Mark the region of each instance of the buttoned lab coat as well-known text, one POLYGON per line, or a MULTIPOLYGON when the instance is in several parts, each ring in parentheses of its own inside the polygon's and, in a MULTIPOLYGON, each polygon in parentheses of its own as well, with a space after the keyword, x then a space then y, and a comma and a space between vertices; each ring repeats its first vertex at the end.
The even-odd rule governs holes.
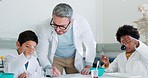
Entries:
POLYGON ((34 74, 35 75, 39 75, 37 76, 41 75, 41 69, 40 71, 41 67, 40 68, 39 64, 36 57, 33 56, 29 59, 26 58, 23 53, 19 55, 18 55, 17 51, 15 54, 6 56, 4 60, 4 72, 13 73, 15 74, 15 78, 19 78, 17 77, 24 72, 26 72, 26 71, 30 73, 33 75, 34 74), (26 70, 25 65, 28 61, 29 62, 28 65, 27 70, 26 70))
MULTIPOLYGON (((83 59, 85 56, 85 61, 89 62, 93 64, 95 56, 96 56, 96 43, 92 32, 87 21, 82 17, 80 16, 74 16, 73 27, 73 37, 74 35, 73 39, 76 50, 75 60, 74 64, 76 68, 79 72, 84 68, 84 63, 83 59), (84 50, 83 52, 82 42, 85 45, 86 49, 85 53, 84 50)), ((54 29, 54 28, 50 26, 50 20, 48 20, 48 22, 41 26, 40 30, 38 30, 38 34, 39 42, 37 48, 37 54, 39 58, 39 60, 42 66, 44 67, 48 65, 52 65, 53 61, 53 60, 58 43, 58 39, 57 34, 54 29)))
POLYGON ((140 44, 138 48, 137 48, 135 52, 133 52, 131 56, 130 56, 128 60, 127 61, 126 54, 125 52, 124 52, 118 55, 115 59, 105 71, 108 72, 115 72, 126 73, 130 74, 141 75, 145 77, 143 78, 147 78, 148 72, 148 46, 147 46, 143 43, 140 41, 139 40, 140 44))

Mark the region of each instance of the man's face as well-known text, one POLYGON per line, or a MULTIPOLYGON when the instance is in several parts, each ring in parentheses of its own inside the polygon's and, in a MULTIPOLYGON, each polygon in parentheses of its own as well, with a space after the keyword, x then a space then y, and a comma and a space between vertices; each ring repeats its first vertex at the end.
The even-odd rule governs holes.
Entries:
POLYGON ((126 50, 125 51, 129 53, 129 52, 133 52, 135 49, 135 45, 133 41, 131 36, 127 35, 123 36, 121 38, 121 42, 122 46, 123 44, 126 46, 126 50))
POLYGON ((53 26, 58 35, 61 35, 65 33, 65 31, 66 33, 68 29, 71 23, 71 22, 68 18, 64 17, 62 17, 62 18, 55 15, 53 15, 53 20, 51 22, 52 28, 53 26))

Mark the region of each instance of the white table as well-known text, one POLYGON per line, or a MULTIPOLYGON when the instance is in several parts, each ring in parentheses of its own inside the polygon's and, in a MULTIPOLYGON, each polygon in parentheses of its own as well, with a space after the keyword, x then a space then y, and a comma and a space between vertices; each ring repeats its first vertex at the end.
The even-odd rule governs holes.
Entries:
MULTIPOLYGON (((104 73, 104 75, 98 78, 142 78, 142 76, 136 75, 130 75, 126 73, 104 73)), ((66 75, 62 75, 58 77, 52 77, 55 78, 91 78, 91 75, 87 75, 75 74, 68 74, 66 75)))

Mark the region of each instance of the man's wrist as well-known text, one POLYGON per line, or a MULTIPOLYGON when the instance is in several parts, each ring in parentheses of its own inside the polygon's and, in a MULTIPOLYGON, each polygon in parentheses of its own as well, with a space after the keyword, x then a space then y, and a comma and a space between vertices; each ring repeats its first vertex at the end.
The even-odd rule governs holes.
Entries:
POLYGON ((85 68, 91 68, 93 66, 90 66, 86 65, 85 68))
POLYGON ((43 69, 45 72, 46 70, 47 69, 51 69, 53 68, 49 65, 45 66, 43 69))

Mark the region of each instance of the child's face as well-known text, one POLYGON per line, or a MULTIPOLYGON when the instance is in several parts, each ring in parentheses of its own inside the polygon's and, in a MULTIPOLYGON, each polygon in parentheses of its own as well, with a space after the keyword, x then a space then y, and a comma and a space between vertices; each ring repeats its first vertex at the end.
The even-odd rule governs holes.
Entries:
POLYGON ((133 39, 132 41, 133 38, 131 36, 127 35, 123 36, 121 38, 121 42, 122 46, 123 44, 126 46, 126 50, 124 51, 129 52, 133 52, 135 49, 135 45, 133 39))
POLYGON ((29 40, 31 41, 27 41, 20 46, 21 45, 16 46, 18 47, 19 54, 21 54, 23 52, 27 53, 32 55, 34 53, 36 45, 37 45, 36 42, 29 40))

